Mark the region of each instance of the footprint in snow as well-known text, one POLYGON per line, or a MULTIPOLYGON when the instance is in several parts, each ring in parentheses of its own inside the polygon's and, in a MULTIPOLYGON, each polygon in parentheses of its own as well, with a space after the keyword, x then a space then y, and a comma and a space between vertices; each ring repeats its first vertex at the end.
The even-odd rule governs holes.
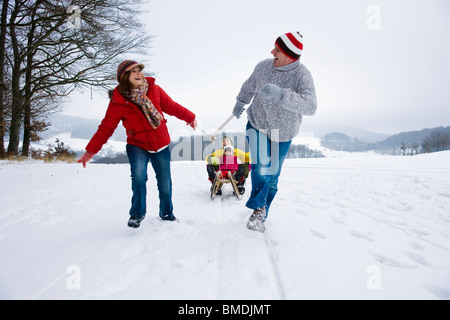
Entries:
POLYGON ((375 241, 370 237, 368 236, 358 232, 354 230, 350 230, 349 234, 357 238, 365 239, 372 242, 373 241, 375 241))
POLYGON ((375 260, 384 265, 387 266, 391 267, 409 269, 413 269, 417 268, 417 266, 403 263, 388 257, 384 255, 372 252, 368 252, 374 257, 375 260))
POLYGON ((428 290, 428 291, 439 299, 446 300, 450 300, 450 291, 447 289, 433 285, 426 284, 422 286, 428 290))
POLYGON ((426 267, 430 267, 431 266, 429 262, 423 257, 419 255, 413 253, 407 252, 406 251, 406 255, 413 261, 417 263, 426 267))
POLYGON ((311 229, 310 228, 311 233, 315 236, 321 239, 326 239, 326 236, 315 230, 311 229))

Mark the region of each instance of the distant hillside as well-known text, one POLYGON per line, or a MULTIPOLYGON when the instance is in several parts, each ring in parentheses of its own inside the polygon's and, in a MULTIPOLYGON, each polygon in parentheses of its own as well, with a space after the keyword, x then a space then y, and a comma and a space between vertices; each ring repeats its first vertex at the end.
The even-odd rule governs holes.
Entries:
MULTIPOLYGON (((59 114, 57 114, 52 116, 49 120, 52 123, 49 129, 40 135, 43 139, 47 139, 56 136, 60 134, 70 133, 70 137, 76 139, 89 139, 93 136, 101 122, 101 120, 95 119, 90 119, 79 117, 70 116, 59 114)), ((126 134, 123 126, 120 124, 110 139, 117 141, 126 141, 126 134)))
MULTIPOLYGON (((97 119, 90 119, 79 117, 69 116, 62 114, 54 114, 49 120, 52 124, 48 131, 41 134, 42 138, 45 139, 56 136, 61 133, 71 133, 71 138, 90 139, 97 129, 101 121, 97 119)), ((344 126, 323 124, 317 125, 312 125, 306 122, 301 126, 301 132, 308 132, 313 133, 315 137, 320 138, 324 137, 327 133, 334 132, 340 132, 364 142, 371 143, 380 141, 389 137, 389 134, 379 133, 357 128, 344 126)), ((126 134, 121 124, 120 123, 112 138, 113 140, 122 141, 126 141, 126 134)))
MULTIPOLYGON (((306 124, 302 128, 303 132, 314 133, 314 137, 320 137, 322 146, 332 150, 352 152, 362 152, 370 150, 374 150, 379 153, 397 155, 404 153, 406 148, 418 146, 417 152, 429 152, 444 148, 450 148, 450 146, 437 147, 422 146, 424 140, 434 132, 439 131, 450 136, 450 127, 429 128, 416 131, 404 132, 392 135, 373 132, 362 129, 333 125, 327 125, 313 126, 306 124)), ((49 119, 52 124, 49 130, 41 134, 43 140, 60 136, 68 136, 74 141, 78 141, 83 147, 73 147, 75 151, 82 150, 87 142, 80 142, 84 140, 89 140, 97 130, 101 120, 69 116, 58 114, 49 119)), ((216 148, 220 148, 220 140, 214 146, 209 143, 209 137, 195 135, 191 137, 175 138, 170 147, 176 154, 175 159, 184 160, 203 160, 206 153, 211 152, 216 148)), ((322 153, 312 150, 305 146, 298 144, 292 146, 288 158, 323 157, 322 153)), ((243 132, 229 132, 234 138, 235 146, 243 150, 248 150, 243 132)), ((121 123, 109 141, 126 143, 126 133, 121 123)), ((110 160, 115 158, 114 147, 101 154, 109 156, 110 160)), ((123 156, 117 155, 118 159, 112 161, 120 160, 123 156)), ((64 141, 68 146, 72 147, 68 142, 64 141)))
POLYGON ((326 134, 321 141, 322 146, 333 150, 354 152, 359 151, 363 151, 374 150, 379 153, 396 155, 405 153, 405 149, 414 149, 419 153, 445 150, 450 148, 450 126, 448 127, 443 127, 429 128, 418 131, 403 132, 391 136, 381 141, 374 143, 367 143, 340 132, 334 132, 326 134), (436 141, 440 139, 442 141, 436 141))
POLYGON ((306 121, 301 125, 301 132, 311 132, 315 137, 319 138, 323 138, 327 134, 332 132, 336 132, 343 133, 348 136, 358 139, 360 141, 367 143, 372 143, 381 141, 389 137, 389 134, 376 132, 371 131, 359 128, 338 125, 332 124, 312 124, 306 121))

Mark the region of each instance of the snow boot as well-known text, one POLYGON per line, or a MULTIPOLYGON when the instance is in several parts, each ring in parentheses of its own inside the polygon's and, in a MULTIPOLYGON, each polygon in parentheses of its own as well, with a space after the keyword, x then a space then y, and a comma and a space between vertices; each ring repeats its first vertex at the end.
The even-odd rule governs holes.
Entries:
POLYGON ((229 171, 228 174, 228 178, 230 179, 233 189, 233 194, 240 200, 242 197, 242 193, 241 195, 239 188, 238 190, 237 182, 234 178, 233 174, 229 171))
POLYGON ((214 181, 216 176, 216 171, 215 171, 213 166, 211 165, 207 165, 207 170, 208 176, 210 181, 214 181))
POLYGON ((266 210, 264 206, 263 208, 257 209, 254 210, 247 223, 247 228, 254 231, 258 231, 262 233, 266 230, 265 229, 264 223, 266 215, 266 210))
MULTIPOLYGON (((222 187, 218 188, 215 195, 217 196, 221 196, 222 195, 222 191, 221 188, 222 187)), ((211 187, 210 191, 213 192, 214 188, 214 181, 211 186, 211 187)))
MULTIPOLYGON (((245 194, 245 187, 242 185, 238 185, 237 183, 238 194, 241 196, 245 194)), ((237 196, 236 195, 236 193, 233 189, 233 195, 237 196)))
POLYGON ((160 213, 160 218, 161 220, 170 221, 177 221, 176 217, 172 214, 167 214, 161 215, 160 213))
POLYGON ((219 171, 215 173, 216 175, 211 187, 210 194, 211 199, 212 199, 213 201, 217 194, 218 195, 222 195, 221 186, 222 188, 223 182, 220 182, 221 176, 222 175, 221 171, 219 171))
POLYGON ((144 220, 145 216, 145 215, 143 216, 130 216, 128 223, 128 227, 135 228, 139 228, 141 221, 144 220))
POLYGON ((244 175, 244 169, 243 165, 239 165, 238 170, 233 174, 233 178, 238 182, 241 180, 244 175))
POLYGON ((239 181, 237 184, 237 187, 240 195, 243 195, 245 193, 245 189, 244 184, 245 186, 245 180, 241 180, 243 181, 239 181))

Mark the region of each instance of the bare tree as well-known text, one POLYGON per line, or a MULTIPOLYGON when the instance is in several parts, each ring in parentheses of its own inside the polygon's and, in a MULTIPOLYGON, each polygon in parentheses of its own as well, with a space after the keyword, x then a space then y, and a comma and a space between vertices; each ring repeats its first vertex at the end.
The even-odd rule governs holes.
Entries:
POLYGON ((414 155, 414 152, 417 156, 418 152, 419 148, 420 148, 419 144, 415 142, 415 143, 412 144, 410 148, 411 148, 411 155, 414 155))
MULTIPOLYGON (((141 12, 141 1, 113 0, 71 1, 23 0, 14 2, 7 7, 9 21, 6 25, 8 30, 6 42, 11 58, 7 60, 11 67, 11 92, 12 96, 8 154, 17 155, 19 146, 21 124, 24 129, 22 155, 27 156, 33 129, 33 121, 39 124, 51 109, 42 107, 49 101, 57 101, 57 97, 65 97, 75 90, 84 87, 107 88, 113 84, 116 66, 125 54, 146 54, 151 38, 137 18, 141 12)), ((56 106, 51 103, 47 106, 56 106)))
POLYGON ((403 153, 403 157, 404 156, 406 155, 406 151, 408 148, 408 147, 405 143, 401 143, 400 149, 401 149, 403 153))
POLYGON ((446 150, 450 148, 450 135, 442 129, 436 129, 431 132, 422 142, 422 146, 427 152, 438 151, 446 150))

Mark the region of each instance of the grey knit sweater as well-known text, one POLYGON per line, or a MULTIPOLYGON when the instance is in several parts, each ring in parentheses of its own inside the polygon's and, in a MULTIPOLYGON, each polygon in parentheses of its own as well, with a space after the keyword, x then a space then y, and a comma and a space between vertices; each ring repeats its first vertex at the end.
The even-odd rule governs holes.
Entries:
POLYGON ((298 134, 302 119, 302 115, 314 115, 317 107, 315 88, 311 74, 306 67, 297 60, 291 64, 281 67, 274 67, 273 63, 275 59, 267 59, 258 63, 249 79, 245 81, 237 97, 237 104, 242 106, 251 102, 250 106, 247 110, 248 119, 253 127, 266 133, 269 138, 274 141, 285 142, 291 140, 298 134), (259 94, 260 89, 268 83, 276 85, 282 89, 282 93, 281 97, 277 96, 268 97, 259 94))

